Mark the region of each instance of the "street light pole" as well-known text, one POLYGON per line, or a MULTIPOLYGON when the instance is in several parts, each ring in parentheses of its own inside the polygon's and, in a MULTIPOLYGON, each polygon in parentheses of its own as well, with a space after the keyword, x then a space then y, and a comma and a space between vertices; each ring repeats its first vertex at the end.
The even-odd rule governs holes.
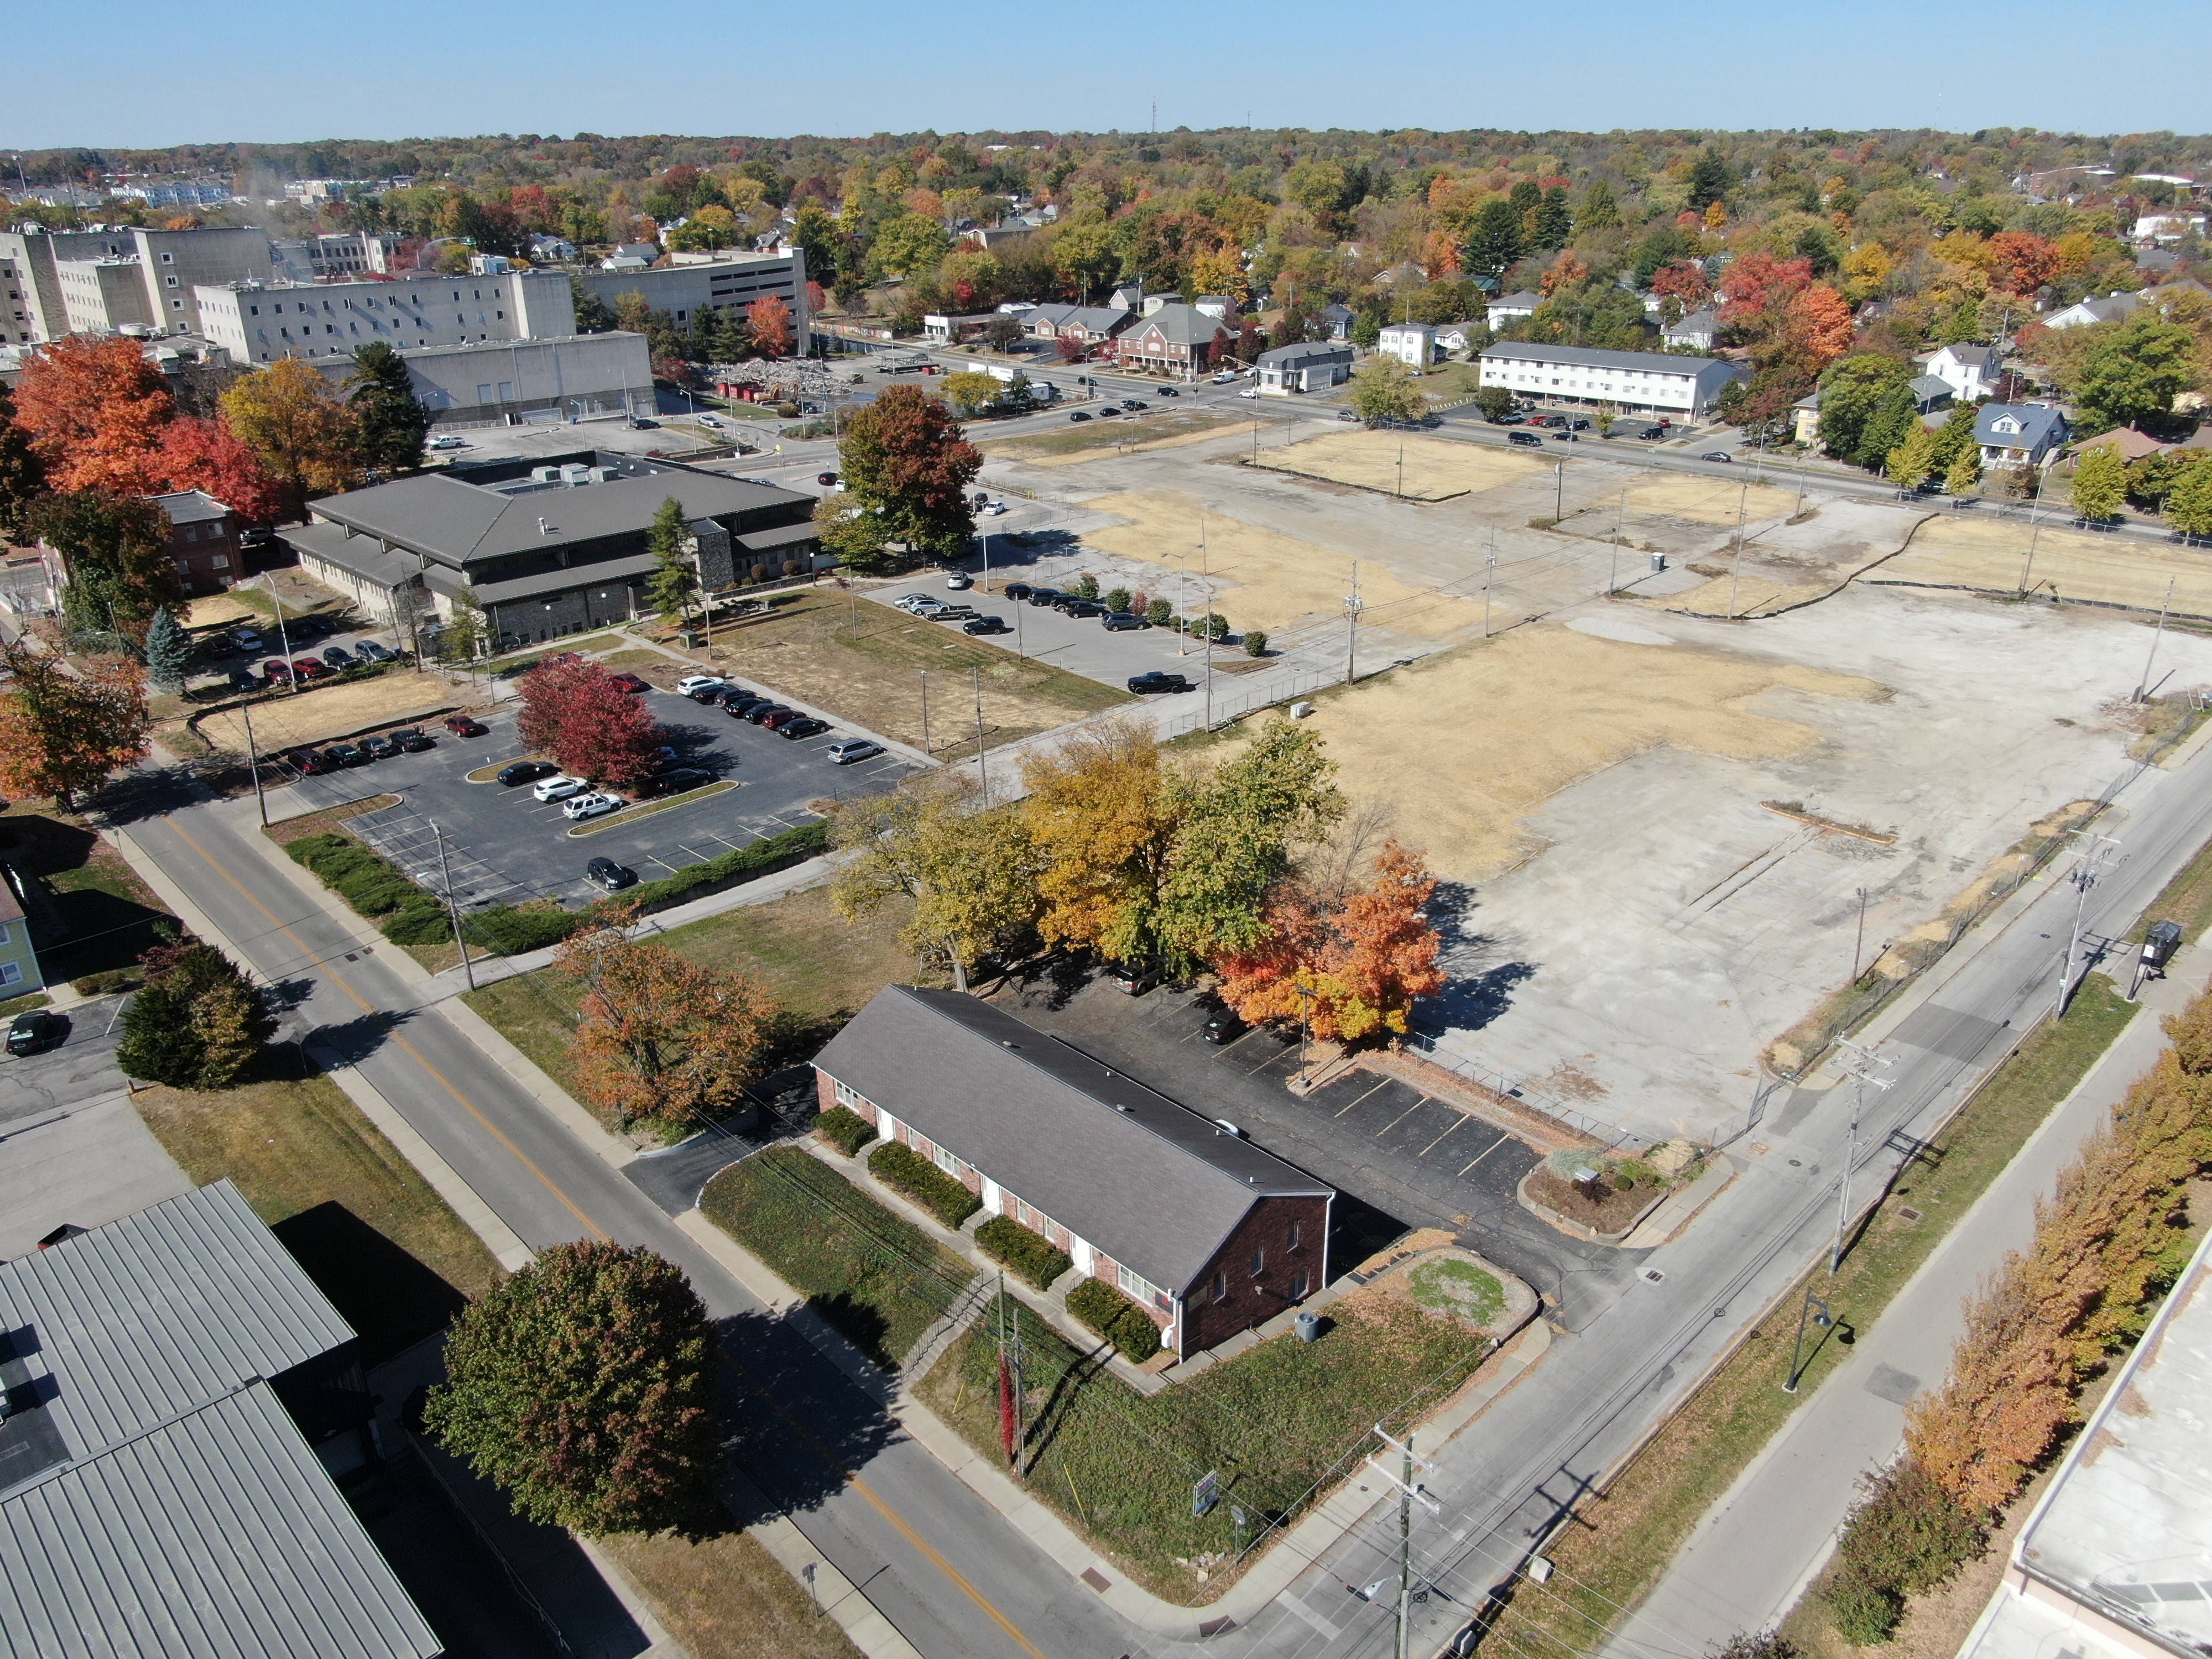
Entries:
POLYGON ((1352 591, 1343 602, 1347 621, 1346 665, 1345 684, 1348 685, 1354 682, 1357 623, 1365 604, 1360 595, 1358 562, 1354 560, 1352 566, 1352 591))
POLYGON ((251 719, 250 704, 240 703, 249 750, 249 760, 262 826, 265 830, 270 823, 263 787, 258 769, 258 758, 251 719))
POLYGON ((1838 1045, 1851 1052, 1853 1059, 1844 1070, 1855 1079, 1854 1099, 1847 1151, 1839 1185, 1838 1211, 1830 1264, 1832 1279, 1838 1272, 1849 1212, 1856 1152, 1858 1130, 1863 1107, 1863 1086, 1869 1082, 1887 1091, 1893 1085, 1869 1073, 1869 1066, 1887 1066, 1893 1062, 1877 1055, 1874 1048, 1839 1037, 1838 1045))
POLYGON ((2031 540, 2024 563, 2020 588, 2020 597, 2026 598, 2030 589, 2030 577, 2040 532, 2039 513, 2040 499, 2049 475, 2046 471, 2039 473, 2037 487, 2031 506, 2031 540))
POLYGON ((430 823, 440 860, 441 883, 457 947, 470 990, 475 991, 477 987, 450 877, 449 866, 441 830, 434 819, 430 823))
POLYGON ((1498 556, 1492 552, 1486 556, 1484 596, 1485 614, 1482 635, 1486 639, 1491 632, 1492 574, 1498 563, 1498 556))
POLYGON ((2170 577, 2168 589, 2162 603, 2158 623, 2149 649, 2142 681, 2136 692, 2133 701, 2139 703, 2146 700, 2151 683, 2150 678, 2157 650, 2162 636, 2163 627, 2170 609, 2176 578, 2170 577))
POLYGON ((2060 972, 2052 1016, 2054 1021, 2063 1018, 2070 991, 2075 958, 2078 954, 2085 921, 2087 893, 2101 877, 2103 862, 2110 851, 2119 849, 2123 843, 2116 838, 2076 830, 2076 835, 2087 835, 2092 845, 2087 854, 2081 854, 2069 878, 2077 888, 2077 911, 2060 972))
POLYGON ((1784 1393, 1795 1395, 1802 1375, 1801 1361, 1808 1317, 1817 1306, 1819 1312, 1813 1321, 1821 1330, 1830 1329, 1835 1322, 1829 1304, 1824 1300, 1812 1295, 1808 1288, 1802 1304, 1788 1379, 1784 1385, 1784 1393))
POLYGON ((985 731, 980 695, 980 666, 971 667, 971 682, 974 691, 978 751, 978 774, 987 810, 990 803, 990 794, 985 755, 985 731))
POLYGON ((921 671, 921 717, 924 741, 925 755, 933 752, 929 737, 929 728, 927 692, 927 671, 921 671))

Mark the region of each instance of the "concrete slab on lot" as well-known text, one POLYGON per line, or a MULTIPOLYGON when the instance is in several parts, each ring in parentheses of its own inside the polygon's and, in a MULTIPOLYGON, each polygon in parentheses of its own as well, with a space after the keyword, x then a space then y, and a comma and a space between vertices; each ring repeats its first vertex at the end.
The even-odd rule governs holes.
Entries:
POLYGON ((49 1116, 125 1090, 125 1081, 113 1057, 121 1036, 119 1013, 125 999, 108 997, 82 1001, 55 1011, 66 1027, 61 1042, 33 1054, 0 1057, 0 1131, 14 1122, 49 1116))
POLYGON ((132 1109, 127 1094, 120 1091, 0 1130, 0 1259, 11 1259, 36 1249, 39 1240, 65 1224, 93 1228, 188 1191, 193 1184, 132 1109))

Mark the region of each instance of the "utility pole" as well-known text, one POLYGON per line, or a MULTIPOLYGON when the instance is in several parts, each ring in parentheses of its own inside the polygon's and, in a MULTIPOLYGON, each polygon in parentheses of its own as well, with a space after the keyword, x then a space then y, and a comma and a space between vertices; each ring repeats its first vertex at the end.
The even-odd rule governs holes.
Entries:
POLYGON ((980 665, 971 668, 971 680, 974 690, 977 740, 979 782, 982 788, 985 807, 988 807, 990 801, 989 787, 985 757, 985 732, 980 695, 980 665))
POLYGON ((1555 463, 1555 504, 1554 526, 1563 518, 1564 460, 1555 463))
POLYGON ((1402 1443, 1393 1438, 1378 1425, 1372 1430, 1376 1437, 1401 1455, 1401 1473, 1395 1475, 1372 1453, 1365 1459, 1370 1470, 1398 1489, 1400 1496, 1400 1580, 1397 1609, 1395 1659, 1409 1659, 1409 1619, 1412 1589, 1410 1537, 1412 1504, 1417 1501, 1433 1516, 1441 1514, 1441 1506, 1413 1481, 1417 1468, 1425 1474, 1433 1466, 1413 1454, 1411 1433, 1402 1443))
POLYGON ((1202 517, 1200 549, 1202 562, 1201 582, 1207 608, 1205 622, 1206 647, 1205 665, 1205 728, 1210 732, 1212 726, 1212 703, 1214 630, 1212 627, 1213 615, 1211 610, 1210 559, 1204 536, 1204 521, 1202 517))
POLYGON ((430 823, 438 852, 441 867, 441 877, 456 944, 469 988, 472 991, 477 988, 474 980, 472 965, 468 951, 450 877, 449 866, 441 830, 434 819, 430 823))
POLYGON ((1860 965, 1863 955, 1863 929, 1867 896, 1863 886, 1856 890, 1858 901, 1858 915, 1855 940, 1853 968, 1850 983, 1856 987, 1860 976, 1860 965))
POLYGON ((2039 475, 2037 487, 2031 506, 2031 539, 2024 563, 2020 588, 2020 597, 2024 599, 2030 591, 2030 577, 2040 532, 2039 514, 2040 499, 2049 474, 2045 471, 2039 475))
POLYGON ((1494 571, 1498 563, 1498 556, 1493 552, 1486 556, 1484 596, 1485 615, 1482 635, 1486 639, 1490 635, 1492 611, 1492 582, 1494 571))
POLYGON ((2162 602, 2158 623, 2147 659, 2142 682, 2136 690, 2133 701, 2139 704, 2146 700, 2151 683, 2150 677, 2166 617, 2169 611, 2176 579, 2170 577, 2166 593, 2162 602))
POLYGON ((2085 921, 2087 892, 2101 878, 2106 858, 2118 854, 2123 844, 2118 839, 2078 830, 2075 834, 2086 838, 2089 845, 2087 852, 2077 852, 2075 866, 2069 878, 2077 889, 2077 912, 2062 964, 2052 1016, 2054 1021, 2063 1018, 2070 992, 2075 957, 2078 954, 2085 921))
POLYGON ((1735 557, 1732 567, 1730 599, 1728 614, 1730 620, 1735 618, 1741 564, 1743 550, 1743 532, 1748 487, 1747 483, 1740 495, 1739 519, 1735 532, 1735 557))
POLYGON ((289 690, 298 690, 298 674, 291 668, 291 648, 289 642, 289 631, 286 626, 280 590, 273 572, 271 580, 268 589, 275 606, 280 638, 280 647, 288 669, 285 683, 289 690))
POLYGON ((1838 1045, 1852 1053, 1852 1060, 1843 1069, 1855 1079, 1854 1097, 1848 1146, 1839 1185, 1838 1210, 1830 1267, 1832 1279, 1838 1271, 1848 1218, 1860 1121, 1863 1115, 1864 1085, 1870 1082, 1885 1091, 1893 1085, 1869 1073, 1869 1066, 1887 1067, 1893 1061, 1878 1056, 1873 1048, 1839 1037, 1838 1045))
POLYGON ((1353 683, 1355 661, 1357 623, 1364 603, 1360 595, 1358 562, 1353 560, 1352 568, 1352 592, 1345 598, 1344 607, 1347 621, 1346 667, 1345 684, 1348 685, 1353 683))
POLYGON ((249 760, 262 826, 265 830, 270 823, 263 787, 258 769, 258 757, 251 719, 250 704, 240 704, 249 750, 249 760))
POLYGON ((1611 593, 1618 591, 1617 574, 1618 554, 1625 540, 1625 514, 1627 488, 1624 485, 1617 511, 1616 533, 1613 543, 1608 577, 1607 593, 1611 593))
POLYGON ((925 755, 933 752, 930 740, 927 694, 927 671, 920 671, 921 715, 925 755))

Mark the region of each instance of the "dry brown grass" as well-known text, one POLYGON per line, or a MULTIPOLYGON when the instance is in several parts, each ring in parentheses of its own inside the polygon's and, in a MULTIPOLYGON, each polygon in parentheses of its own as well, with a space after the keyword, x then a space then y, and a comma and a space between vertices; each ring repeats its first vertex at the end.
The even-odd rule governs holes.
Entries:
POLYGON ((2014 594, 2020 587, 2032 535, 2036 545, 2031 582, 2036 595, 2121 605, 2155 612, 2166 599, 2169 580, 2172 582, 2172 609, 2177 615, 2212 616, 2212 559, 2176 545, 2045 526, 2037 536, 2026 523, 1949 515, 1934 518, 1923 526, 1906 549, 1866 580, 1887 583, 1911 583, 2014 594))
POLYGON ((1519 822, 1538 803, 1577 780, 1650 749, 1667 744, 1743 759, 1771 759, 1799 753, 1820 740, 1814 727, 1752 710, 1753 700, 1777 687, 1866 702, 1883 692, 1874 681, 1679 644, 1661 647, 1626 644, 1540 623, 1490 641, 1461 646, 1321 702, 1312 720, 1342 767, 1343 785, 1356 799, 1390 801, 1406 822, 1420 823, 1433 868, 1468 880, 1498 873, 1532 852, 1519 822), (1437 733, 1450 733, 1449 756, 1439 754, 1437 733))
POLYGON ((817 1613, 808 1595, 749 1533, 735 1531, 693 1541, 674 1534, 622 1534, 595 1540, 648 1599, 664 1626, 693 1659, 860 1659, 860 1652, 831 1620, 817 1613))
MULTIPOLYGON (((398 671, 351 683, 274 696, 252 706, 254 739, 264 754, 293 745, 320 742, 384 725, 401 725, 441 708, 482 707, 483 696, 465 682, 450 683, 442 674, 398 671)), ((247 748, 243 717, 235 710, 224 710, 201 720, 198 729, 205 740, 217 749, 243 755, 247 748)))
POLYGON ((189 603, 185 620, 188 627, 195 629, 259 621, 261 613, 227 592, 193 599, 189 603))
POLYGON ((1059 467, 1110 458, 1114 455, 1178 447, 1212 439, 1244 423, 1236 418, 1189 411, 1155 411, 1138 419, 1121 419, 1073 425, 1065 430, 981 445, 990 459, 1021 461, 1031 465, 1059 467))
POLYGON ((1256 465, 1431 502, 1486 489, 1548 471, 1551 463, 1499 448, 1378 431, 1334 432, 1262 454, 1256 465))
MULTIPOLYGON (((1240 630, 1256 627, 1272 634, 1315 616, 1340 616, 1351 580, 1352 559, 1347 555, 1237 520, 1179 493, 1134 492, 1096 498, 1084 503, 1088 510, 1118 515, 1127 523, 1085 532, 1085 541, 1112 554, 1180 573, 1183 567, 1175 556, 1188 549, 1188 569, 1194 584, 1204 563, 1217 589, 1217 607, 1240 630), (1202 520, 1207 553, 1203 562, 1197 550, 1202 520)), ((1358 571, 1370 621, 1400 631, 1431 638, 1447 636, 1481 623, 1480 600, 1439 597, 1401 580, 1377 560, 1362 560, 1358 571)), ((1172 583, 1153 592, 1172 592, 1172 583)))

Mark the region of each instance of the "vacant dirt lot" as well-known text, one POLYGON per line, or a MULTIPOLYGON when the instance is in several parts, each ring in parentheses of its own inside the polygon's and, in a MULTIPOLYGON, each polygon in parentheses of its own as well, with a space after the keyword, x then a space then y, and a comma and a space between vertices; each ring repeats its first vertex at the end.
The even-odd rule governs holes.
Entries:
POLYGON ((1187 445, 1219 435, 1224 430, 1243 423, 1234 417, 1195 412, 1151 413, 1140 418, 1096 421, 1054 431, 983 443, 980 446, 991 459, 1020 460, 1036 465, 1063 466, 1100 459, 1100 453, 1147 452, 1187 445))
POLYGON ((1493 877, 1538 850, 1520 823, 1534 805, 1575 781, 1652 748, 1690 750, 1751 760, 1801 753, 1820 739, 1813 727, 1746 707, 1763 692, 1784 685, 1826 697, 1868 701, 1881 694, 1876 682, 1713 649, 1632 643, 1540 623, 1493 640, 1462 646, 1325 702, 1314 716, 1354 796, 1394 803, 1407 831, 1424 842, 1438 872, 1468 882, 1493 877))
MULTIPOLYGON (((262 753, 296 744, 320 742, 378 726, 402 724, 440 708, 480 707, 485 700, 465 679, 450 683, 444 675, 402 671, 351 684, 276 696, 252 707, 253 734, 262 753)), ((244 755, 248 744, 242 719, 235 711, 226 710, 201 720, 198 730, 216 749, 244 755)))
MULTIPOLYGON (((1665 525, 1692 531, 1686 568, 1709 577, 1703 586, 1683 592, 1650 597, 1646 602, 1665 611, 1712 617, 1755 617, 1772 615, 1825 598, 1862 573, 1881 567, 1905 547, 1923 515, 1911 510, 1864 501, 1832 501, 1799 522, 1771 518, 1747 524, 1740 563, 1735 555, 1733 523, 1724 531, 1695 527, 1685 520, 1647 521, 1650 545, 1670 548, 1665 525), (1710 550, 1698 551, 1699 538, 1710 550)), ((1784 497, 1785 511, 1795 497, 1784 497)))
POLYGON ((1903 552, 1867 577, 1871 581, 1960 588, 2002 593, 2018 592, 2025 575, 2037 595, 2156 611, 2166 600, 2169 580, 2172 584, 2172 608, 2177 614, 2212 617, 2212 553, 2111 534, 2093 534, 2045 526, 2038 536, 2024 522, 1982 520, 1954 514, 1936 516, 1924 524, 1903 552), (2033 570, 2026 569, 2030 538, 2036 544, 2033 570))
MULTIPOLYGON (((1196 496, 1178 493, 1138 492, 1096 497, 1083 503, 1088 512, 1115 514, 1126 523, 1085 532, 1084 541, 1109 553, 1174 571, 1187 568, 1194 583, 1202 567, 1198 545, 1202 533, 1219 607, 1237 629, 1256 627, 1275 634, 1303 618, 1340 616, 1352 576, 1352 556, 1211 509, 1196 496)), ((1365 620, 1421 637, 1443 637, 1480 622, 1480 602, 1414 587, 1373 559, 1360 561, 1359 573, 1365 620)))
POLYGON ((1113 688, 960 635, 940 624, 908 620, 874 605, 859 605, 857 638, 854 626, 855 609, 846 596, 811 592, 769 617, 716 630, 717 668, 746 677, 875 732, 921 748, 922 671, 931 675, 931 735, 945 753, 973 749, 976 705, 969 671, 980 667, 982 716, 988 744, 1013 741, 1130 699, 1113 688))
POLYGON ((1386 432, 1361 430, 1330 434, 1261 454, 1258 465, 1425 501, 1440 501, 1510 483, 1549 469, 1549 462, 1499 449, 1386 432))
POLYGON ((260 621, 260 613, 228 593, 201 597, 189 602, 185 620, 187 626, 195 629, 219 626, 244 622, 252 623, 260 621))

